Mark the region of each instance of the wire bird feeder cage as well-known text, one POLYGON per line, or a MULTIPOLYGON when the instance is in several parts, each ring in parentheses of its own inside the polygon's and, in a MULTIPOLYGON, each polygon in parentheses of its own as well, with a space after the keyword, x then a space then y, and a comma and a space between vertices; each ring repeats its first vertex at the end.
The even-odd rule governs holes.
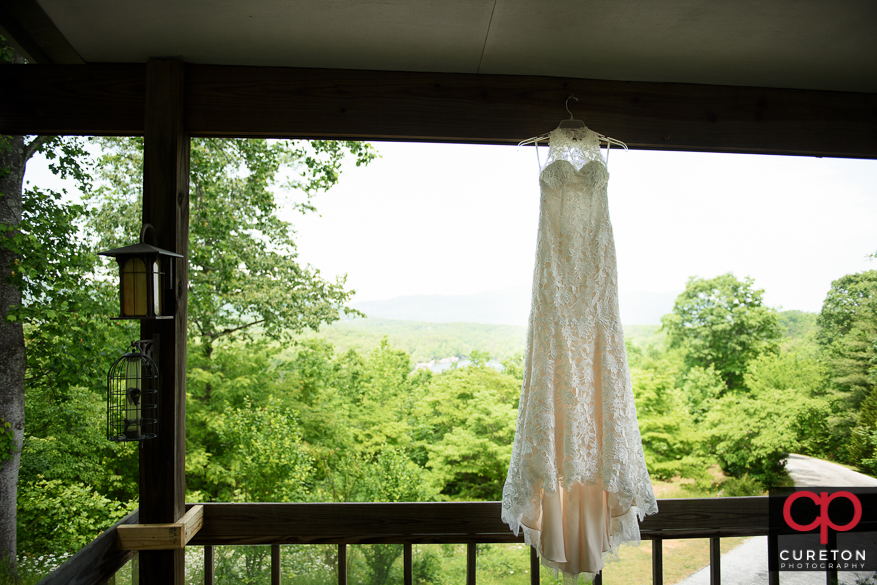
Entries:
POLYGON ((158 433, 158 370, 155 363, 148 354, 151 349, 152 342, 147 340, 133 341, 129 351, 114 362, 108 374, 107 411, 107 439, 121 442, 146 440, 156 437, 158 433))

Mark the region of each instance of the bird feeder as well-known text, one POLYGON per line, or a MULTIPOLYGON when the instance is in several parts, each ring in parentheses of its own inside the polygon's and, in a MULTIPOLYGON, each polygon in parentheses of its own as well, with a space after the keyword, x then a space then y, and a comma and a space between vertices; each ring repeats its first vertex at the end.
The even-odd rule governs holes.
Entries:
POLYGON ((119 285, 120 305, 120 316, 113 319, 172 319, 174 310, 173 277, 174 259, 184 256, 145 243, 146 230, 152 230, 154 237, 154 228, 149 224, 145 224, 141 232, 139 243, 99 253, 99 255, 115 257, 119 265, 120 277, 119 285))
POLYGON ((158 433, 158 370, 154 361, 147 354, 153 342, 146 340, 132 342, 130 350, 114 362, 108 373, 107 404, 107 439, 119 442, 140 441, 156 437, 158 433))

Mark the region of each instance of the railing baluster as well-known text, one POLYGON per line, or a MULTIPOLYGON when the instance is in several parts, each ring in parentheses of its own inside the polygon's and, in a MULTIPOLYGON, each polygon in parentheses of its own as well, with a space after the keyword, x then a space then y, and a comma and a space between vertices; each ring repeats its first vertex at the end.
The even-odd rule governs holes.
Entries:
POLYGON ((530 581, 531 585, 540 585, 540 563, 538 555, 534 547, 530 546, 530 581))
POLYGON ((467 560, 466 583, 468 585, 476 585, 476 543, 467 543, 467 560))
POLYGON ((338 585, 347 585, 347 551, 346 544, 338 544, 338 560, 337 564, 338 572, 338 585))
POLYGON ((403 544, 403 575, 404 585, 413 585, 413 565, 412 544, 408 543, 403 544))
POLYGON ((710 585, 721 585, 720 568, 720 559, 721 555, 720 544, 720 537, 712 537, 710 540, 710 585))
POLYGON ((139 577, 139 552, 135 553, 131 560, 132 570, 132 585, 139 585, 140 582, 139 577))
POLYGON ((663 585, 663 572, 662 539, 654 539, 652 542, 652 585, 663 585))
POLYGON ((602 571, 596 574, 595 574, 594 578, 592 582, 592 585, 602 585, 602 571))
POLYGON ((214 547, 211 545, 204 545, 204 579, 205 585, 214 585, 214 547))
MULTIPOLYGON (((838 572, 836 568, 826 569, 826 585, 838 585, 838 572)), ((828 541, 827 546, 828 550, 837 550, 837 533, 830 529, 828 536, 828 541)))
MULTIPOLYGON (((778 536, 775 534, 768 534, 768 564, 779 567, 779 555, 778 536)), ((769 582, 768 580, 769 585, 780 585, 780 581, 779 570, 769 570, 769 582)))
POLYGON ((271 547, 271 585, 280 585, 281 579, 280 544, 273 544, 271 547))

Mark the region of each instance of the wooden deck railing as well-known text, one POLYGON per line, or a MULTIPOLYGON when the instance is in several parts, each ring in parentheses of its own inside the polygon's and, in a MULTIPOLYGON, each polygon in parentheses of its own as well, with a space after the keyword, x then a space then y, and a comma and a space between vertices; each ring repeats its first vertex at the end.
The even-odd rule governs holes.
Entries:
MULTIPOLYGON (((338 585, 347 585, 347 544, 402 543, 404 584, 412 584, 412 545, 434 543, 467 543, 467 585, 475 585, 476 543, 523 543, 522 536, 516 537, 500 519, 501 506, 499 502, 464 502, 460 503, 222 503, 204 504, 204 525, 189 544, 205 546, 205 584, 213 584, 213 547, 228 545, 271 545, 271 584, 280 584, 280 544, 336 544, 338 548, 338 585)), ((720 585, 720 541, 721 537, 768 535, 768 497, 745 497, 740 498, 685 499, 659 500, 659 514, 647 517, 641 525, 642 539, 652 541, 653 585, 663 585, 663 565, 662 544, 664 540, 699 538, 710 538, 710 583, 720 585)), ((41 585, 61 584, 101 585, 132 556, 130 552, 116 550, 115 525, 41 581, 41 585)), ((533 585, 539 582, 539 559, 531 550, 530 574, 533 585)), ((769 579, 771 585, 779 584, 779 574, 771 571, 769 579)), ((826 574, 827 583, 837 582, 837 573, 826 574)), ((136 523, 136 512, 119 523, 136 523)), ((770 554, 777 554, 774 542, 769 545, 770 554)))

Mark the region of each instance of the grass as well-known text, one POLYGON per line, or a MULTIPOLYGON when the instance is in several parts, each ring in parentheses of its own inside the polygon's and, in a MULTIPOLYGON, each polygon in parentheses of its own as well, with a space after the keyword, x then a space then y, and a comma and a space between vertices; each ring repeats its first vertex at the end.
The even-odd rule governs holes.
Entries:
MULTIPOLYGON (((680 539, 678 540, 669 540, 662 542, 664 584, 671 585, 680 582, 692 574, 709 565, 709 539, 680 539)), ((638 547, 622 547, 620 554, 621 560, 606 565, 603 576, 603 585, 652 585, 652 541, 645 541, 638 547)), ((746 537, 721 538, 720 548, 723 555, 746 541, 746 537)))
MULTIPOLYGON (((477 583, 488 585, 527 585, 529 581, 529 547, 521 544, 478 545, 477 583)), ((672 585, 681 581, 709 564, 709 542, 706 538, 663 541, 663 559, 664 581, 665 585, 672 585)), ((643 541, 639 547, 623 546, 619 552, 620 560, 608 563, 603 572, 603 585, 652 585, 652 541, 643 541)), ((466 560, 465 545, 450 545, 456 548, 452 556, 447 555, 449 545, 416 545, 414 549, 414 556, 432 553, 437 555, 443 546, 441 578, 436 583, 460 583, 465 581, 465 568, 466 560)), ((563 583, 562 578, 557 578, 543 566, 540 571, 540 583, 544 585, 558 585, 563 583)), ((721 550, 723 554, 742 544, 746 539, 738 537, 721 539, 721 550)), ((583 576, 578 583, 588 583, 583 576)))

